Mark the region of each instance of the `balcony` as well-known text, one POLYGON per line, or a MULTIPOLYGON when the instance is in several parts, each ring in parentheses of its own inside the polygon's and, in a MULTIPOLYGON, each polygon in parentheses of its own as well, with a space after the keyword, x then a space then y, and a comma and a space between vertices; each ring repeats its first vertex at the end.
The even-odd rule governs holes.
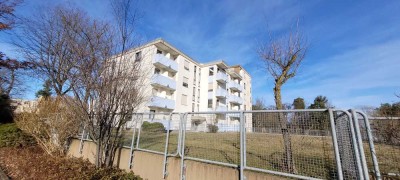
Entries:
POLYGON ((163 68, 168 70, 172 72, 177 72, 178 70, 178 65, 175 61, 168 58, 161 54, 155 54, 153 59, 153 63, 155 66, 163 68))
POLYGON ((227 73, 221 72, 217 72, 216 76, 216 80, 219 82, 223 83, 227 83, 226 82, 228 78, 226 74, 227 73))
POLYGON ((216 111, 227 111, 227 107, 225 106, 217 106, 216 109, 216 111))
POLYGON ((228 69, 227 71, 231 76, 235 78, 242 79, 242 76, 240 75, 240 71, 235 69, 228 69))
POLYGON ((175 101, 171 99, 168 99, 157 96, 153 96, 148 104, 149 107, 163 108, 168 109, 174 109, 175 107, 175 101))
POLYGON ((232 89, 236 91, 240 91, 239 92, 243 91, 243 87, 238 83, 234 81, 230 81, 228 84, 228 88, 232 89))
POLYGON ((235 95, 231 95, 228 97, 228 101, 235 104, 243 104, 243 99, 242 98, 235 95))
POLYGON ((171 90, 176 90, 176 81, 168 77, 158 74, 154 74, 152 78, 151 83, 153 86, 165 88, 171 90))
POLYGON ((219 98, 225 98, 228 94, 228 93, 225 89, 219 88, 217 88, 215 96, 219 98))

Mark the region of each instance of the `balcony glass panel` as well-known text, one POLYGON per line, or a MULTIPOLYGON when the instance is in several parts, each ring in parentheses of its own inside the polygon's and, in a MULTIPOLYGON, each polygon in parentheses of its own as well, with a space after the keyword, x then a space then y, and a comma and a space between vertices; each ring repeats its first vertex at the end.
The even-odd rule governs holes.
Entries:
POLYGON ((156 65, 160 66, 171 71, 176 72, 178 71, 178 65, 175 61, 168 58, 161 54, 155 54, 153 60, 153 64, 156 65))
POLYGON ((158 74, 154 74, 152 78, 152 84, 155 85, 167 88, 172 90, 176 90, 176 82, 175 80, 165 76, 158 74))
POLYGON ((157 96, 153 96, 150 101, 148 106, 153 107, 163 108, 168 109, 174 109, 175 107, 175 101, 171 99, 168 99, 157 96))

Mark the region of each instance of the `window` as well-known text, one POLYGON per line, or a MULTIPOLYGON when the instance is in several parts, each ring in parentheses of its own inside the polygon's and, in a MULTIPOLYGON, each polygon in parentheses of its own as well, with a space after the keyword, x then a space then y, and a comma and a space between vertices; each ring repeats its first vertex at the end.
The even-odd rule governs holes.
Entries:
POLYGON ((195 110, 195 105, 196 104, 192 103, 192 112, 196 111, 195 110))
POLYGON ((160 69, 156 68, 154 70, 154 74, 160 74, 160 69))
POLYGON ((194 86, 193 89, 193 99, 191 100, 195 101, 195 92, 196 94, 195 90, 196 90, 194 86))
POLYGON ((197 66, 194 66, 194 77, 193 84, 196 85, 196 76, 197 66))
POLYGON ((184 65, 184 69, 189 70, 189 61, 185 60, 184 65))
POLYGON ((149 119, 154 119, 155 113, 157 111, 153 110, 150 110, 149 119))
POLYGON ((162 54, 162 51, 157 49, 157 54, 162 54))
POLYGON ((245 90, 246 88, 246 83, 243 83, 244 87, 245 90))
POLYGON ((215 68, 211 67, 209 69, 209 76, 213 76, 214 74, 214 69, 215 68))
POLYGON ((209 99, 208 102, 208 108, 212 108, 212 99, 209 99))
POLYGON ((140 51, 138 52, 136 52, 135 59, 135 61, 141 61, 142 59, 142 52, 140 51))
POLYGON ((187 88, 188 88, 188 78, 187 77, 183 77, 183 86, 187 88))
POLYGON ((183 105, 187 105, 187 95, 182 94, 181 103, 183 105))

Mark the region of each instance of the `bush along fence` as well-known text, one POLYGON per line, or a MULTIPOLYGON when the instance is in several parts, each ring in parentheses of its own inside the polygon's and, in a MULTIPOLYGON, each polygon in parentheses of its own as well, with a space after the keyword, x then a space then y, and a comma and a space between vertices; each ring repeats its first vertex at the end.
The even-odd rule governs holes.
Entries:
MULTIPOLYGON (((241 180, 246 179, 244 171, 252 171, 269 174, 285 178, 308 179, 373 179, 400 178, 400 119, 379 119, 369 120, 365 113, 355 110, 322 109, 304 110, 275 110, 241 111, 201 112, 177 113, 133 113, 131 121, 127 122, 123 133, 124 139, 123 147, 130 149, 129 168, 135 166, 134 158, 135 152, 140 151, 163 155, 163 170, 162 174, 165 179, 168 175, 167 169, 169 157, 175 157, 180 159, 180 179, 186 179, 186 164, 188 160, 236 168, 241 180)), ((82 141, 77 152, 82 152, 83 142, 89 138, 84 130, 79 136, 82 141)))

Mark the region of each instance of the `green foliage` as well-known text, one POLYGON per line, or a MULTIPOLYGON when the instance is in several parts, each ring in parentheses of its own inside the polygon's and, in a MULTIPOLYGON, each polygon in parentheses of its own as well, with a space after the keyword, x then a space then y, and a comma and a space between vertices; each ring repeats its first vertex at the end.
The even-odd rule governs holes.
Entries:
POLYGON ((328 104, 328 100, 326 96, 318 95, 320 96, 317 96, 314 100, 313 105, 312 103, 309 107, 309 109, 325 109, 329 106, 328 104))
POLYGON ((209 124, 207 125, 208 131, 208 132, 213 133, 217 133, 219 129, 217 125, 209 124))
POLYGON ((156 122, 152 123, 145 121, 144 123, 143 121, 142 127, 142 131, 147 132, 165 132, 166 130, 163 124, 161 123, 156 122))
POLYGON ((17 127, 15 123, 9 123, 7 124, 0 124, 0 147, 20 146, 23 146, 35 144, 35 142, 33 138, 25 133, 17 127))
POLYGON ((294 99, 293 104, 294 109, 305 109, 305 103, 303 98, 297 97, 299 98, 294 99))
POLYGON ((51 88, 51 84, 50 80, 46 80, 43 85, 43 89, 42 89, 37 92, 36 92, 35 96, 36 95, 37 98, 42 97, 46 99, 50 97, 52 95, 51 88))
POLYGON ((13 109, 11 105, 11 99, 8 95, 4 94, 1 94, 0 97, 0 123, 9 123, 13 122, 13 118, 14 114, 13 113, 13 109))

